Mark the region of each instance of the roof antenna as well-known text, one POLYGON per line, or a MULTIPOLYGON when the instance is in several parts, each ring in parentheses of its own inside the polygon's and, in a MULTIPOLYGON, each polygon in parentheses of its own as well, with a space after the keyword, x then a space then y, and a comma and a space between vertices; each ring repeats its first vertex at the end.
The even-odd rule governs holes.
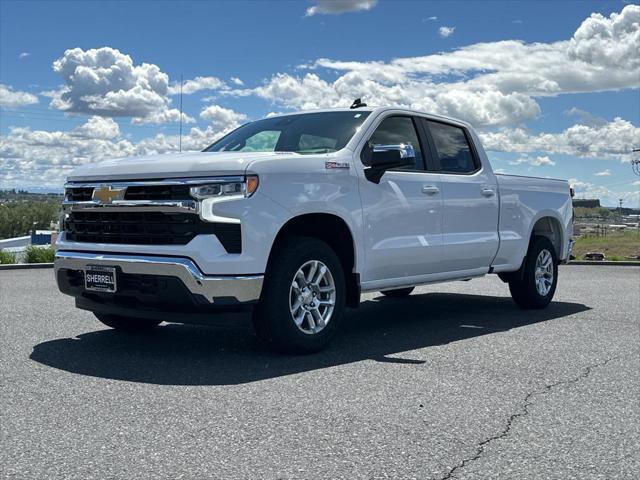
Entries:
POLYGON ((179 140, 179 152, 183 151, 182 150, 182 134, 183 112, 183 76, 181 73, 180 82, 180 119, 179 140))
POLYGON ((352 104, 350 107, 350 109, 355 109, 368 106, 367 105, 367 104, 362 102, 361 99, 362 98, 357 98, 352 104))

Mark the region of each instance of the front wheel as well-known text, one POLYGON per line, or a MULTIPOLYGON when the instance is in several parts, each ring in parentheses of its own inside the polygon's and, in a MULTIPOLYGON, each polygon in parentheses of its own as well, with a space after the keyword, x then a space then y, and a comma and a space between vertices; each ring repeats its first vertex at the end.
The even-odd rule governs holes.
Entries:
POLYGON ((127 317, 116 315, 94 313, 97 319, 102 323, 114 329, 129 332, 141 332, 149 330, 155 327, 161 323, 161 320, 156 320, 140 318, 127 317))
POLYGON ((341 263, 335 252, 325 242, 309 237, 294 237, 283 241, 277 248, 268 268, 260 301, 254 310, 253 321, 257 335, 272 348, 279 351, 294 353, 308 353, 320 350, 327 345, 336 333, 344 311, 346 294, 344 275, 341 263))
POLYGON ((545 237, 533 237, 525 261, 521 278, 515 279, 509 282, 509 288, 514 302, 520 307, 526 309, 540 309, 545 307, 551 302, 556 289, 558 278, 558 264, 555 250, 553 244, 545 237))

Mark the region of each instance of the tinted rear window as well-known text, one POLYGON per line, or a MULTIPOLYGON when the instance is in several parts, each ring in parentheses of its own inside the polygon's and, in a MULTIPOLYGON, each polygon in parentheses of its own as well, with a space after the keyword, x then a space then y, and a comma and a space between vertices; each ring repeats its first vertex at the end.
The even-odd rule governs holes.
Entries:
POLYGON ((440 165, 442 171, 457 173, 470 173, 476 170, 477 166, 465 133, 462 128, 437 122, 427 121, 428 126, 435 145, 440 165))

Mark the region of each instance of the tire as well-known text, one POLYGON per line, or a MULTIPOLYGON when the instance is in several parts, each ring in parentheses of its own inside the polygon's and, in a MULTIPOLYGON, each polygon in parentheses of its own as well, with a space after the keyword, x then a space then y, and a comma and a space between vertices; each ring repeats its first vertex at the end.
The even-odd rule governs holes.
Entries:
POLYGON ((390 290, 381 291, 381 293, 385 296, 392 298, 400 298, 409 296, 413 291, 415 287, 405 287, 407 288, 402 288, 390 290))
POLYGON ((309 237, 293 237, 283 241, 278 247, 269 263, 260 300, 253 313, 253 324, 258 337, 274 350, 287 353, 310 353, 318 351, 327 346, 336 333, 341 322, 345 306, 346 292, 344 273, 341 263, 335 252, 325 242, 309 237), (315 264, 315 278, 321 278, 318 282, 308 281, 315 264), (323 270, 322 265, 325 269, 322 278, 318 277, 323 270), (299 277, 301 268, 304 279, 299 277))
POLYGON ((127 317, 115 315, 93 313, 101 323, 119 331, 132 332, 141 332, 150 330, 160 324, 161 320, 156 320, 139 318, 127 317))
POLYGON ((509 287, 513 300, 521 309, 539 309, 544 308, 551 302, 557 286, 558 276, 558 265, 557 256, 553 244, 545 237, 533 237, 524 264, 522 275, 514 275, 514 279, 509 282, 509 287), (546 264, 548 268, 542 268, 546 264))

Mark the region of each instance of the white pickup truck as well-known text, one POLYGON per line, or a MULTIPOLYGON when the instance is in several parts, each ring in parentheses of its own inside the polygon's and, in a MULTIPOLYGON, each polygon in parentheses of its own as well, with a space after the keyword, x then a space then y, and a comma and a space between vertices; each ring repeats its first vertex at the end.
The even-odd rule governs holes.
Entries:
POLYGON ((162 322, 207 323, 218 313, 250 308, 257 335, 278 351, 309 352, 323 348, 339 329, 345 307, 358 307, 361 292, 380 291, 388 297, 407 297, 416 285, 468 279, 494 273, 508 284, 515 303, 523 308, 543 308, 552 300, 558 280, 558 263, 568 260, 571 248, 572 201, 567 181, 494 174, 474 129, 462 121, 400 108, 369 108, 355 102, 353 108, 279 115, 245 124, 200 152, 109 160, 79 168, 68 178, 54 270, 60 290, 76 298, 76 307, 91 311, 102 323, 120 330, 146 330, 162 322))

